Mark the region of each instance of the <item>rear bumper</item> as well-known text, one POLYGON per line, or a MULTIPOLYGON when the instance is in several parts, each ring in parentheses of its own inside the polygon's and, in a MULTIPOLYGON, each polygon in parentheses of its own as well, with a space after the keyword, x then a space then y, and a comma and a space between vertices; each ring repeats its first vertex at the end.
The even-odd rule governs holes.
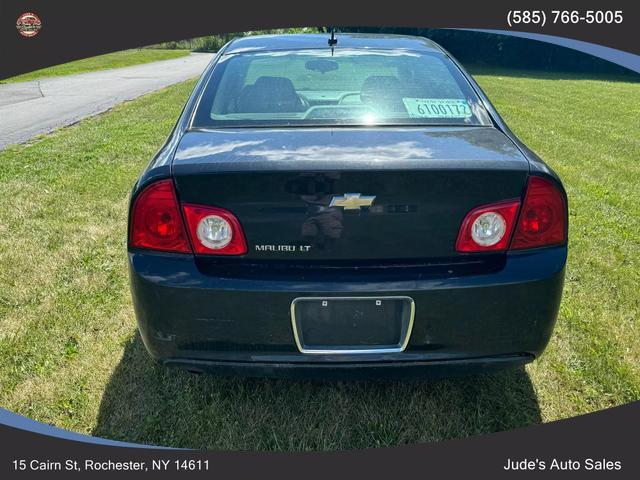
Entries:
POLYGON ((489 370, 527 363, 541 354, 550 338, 560 305, 567 252, 565 246, 535 251, 510 253, 504 267, 493 273, 449 277, 441 274, 389 280, 364 275, 356 280, 293 278, 233 278, 202 273, 191 256, 138 252, 129 252, 130 276, 134 305, 142 338, 151 355, 160 362, 198 371, 267 376, 364 378, 430 376, 489 370), (303 354, 297 349, 291 324, 290 307, 295 298, 309 296, 409 296, 415 301, 415 319, 406 351, 393 353, 339 354, 303 354))
POLYGON ((296 363, 213 361, 186 359, 167 359, 163 363, 168 366, 179 367, 195 373, 209 372, 227 376, 238 376, 284 378, 298 380, 320 379, 327 380, 404 380, 447 377, 493 372, 499 370, 521 366, 532 361, 534 357, 529 354, 467 359, 434 361, 361 362, 347 363, 296 363))

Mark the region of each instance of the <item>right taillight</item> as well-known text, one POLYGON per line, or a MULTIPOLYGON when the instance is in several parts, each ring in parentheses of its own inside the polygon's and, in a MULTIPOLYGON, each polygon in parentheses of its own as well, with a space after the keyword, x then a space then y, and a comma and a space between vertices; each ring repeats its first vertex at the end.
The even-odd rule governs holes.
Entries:
POLYGON ((520 203, 518 199, 514 199, 481 206, 470 211, 464 218, 456 243, 456 250, 463 253, 504 251, 508 248, 520 203))
POLYGON ((564 196, 558 187, 551 181, 541 177, 532 176, 529 180, 523 204, 521 208, 510 249, 526 249, 561 244, 565 243, 567 238, 567 209, 564 196))

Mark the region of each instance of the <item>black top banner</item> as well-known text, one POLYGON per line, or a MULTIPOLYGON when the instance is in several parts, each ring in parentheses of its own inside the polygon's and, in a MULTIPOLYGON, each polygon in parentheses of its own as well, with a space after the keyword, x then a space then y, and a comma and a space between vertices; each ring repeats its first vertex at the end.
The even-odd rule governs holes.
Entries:
POLYGON ((497 29, 559 36, 590 42, 633 53, 640 54, 640 45, 637 41, 637 21, 640 3, 615 0, 610 2, 580 1, 553 2, 543 1, 511 2, 507 1, 481 2, 461 2, 459 8, 452 8, 449 2, 417 2, 413 0, 400 0, 384 3, 358 0, 342 1, 302 2, 294 0, 242 2, 206 2, 195 0, 176 2, 112 0, 108 2, 90 2, 74 0, 3 0, 1 8, 0 43, 2 49, 1 78, 64 62, 128 48, 213 34, 273 28, 312 26, 368 26, 497 29), (38 35, 29 38, 19 34, 16 28, 17 19, 25 12, 34 12, 42 22, 38 35))

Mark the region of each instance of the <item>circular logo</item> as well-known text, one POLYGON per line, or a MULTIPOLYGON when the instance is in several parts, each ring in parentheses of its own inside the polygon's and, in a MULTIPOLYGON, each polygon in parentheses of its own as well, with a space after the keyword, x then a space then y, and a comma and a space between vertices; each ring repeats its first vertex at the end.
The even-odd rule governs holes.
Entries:
POLYGON ((36 36, 41 28, 42 24, 40 18, 34 13, 29 12, 25 12, 19 16, 16 22, 16 27, 18 31, 22 36, 27 37, 32 37, 36 36))

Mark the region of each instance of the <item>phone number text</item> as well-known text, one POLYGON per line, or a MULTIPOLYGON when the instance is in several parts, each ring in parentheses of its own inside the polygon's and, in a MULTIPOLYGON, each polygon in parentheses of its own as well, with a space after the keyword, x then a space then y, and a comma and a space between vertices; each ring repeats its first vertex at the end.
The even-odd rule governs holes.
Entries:
POLYGON ((507 22, 510 27, 532 24, 544 27, 549 21, 555 24, 577 24, 581 23, 590 24, 622 24, 624 19, 622 10, 589 10, 585 11, 571 10, 552 10, 548 12, 543 10, 510 10, 507 14, 507 22))

